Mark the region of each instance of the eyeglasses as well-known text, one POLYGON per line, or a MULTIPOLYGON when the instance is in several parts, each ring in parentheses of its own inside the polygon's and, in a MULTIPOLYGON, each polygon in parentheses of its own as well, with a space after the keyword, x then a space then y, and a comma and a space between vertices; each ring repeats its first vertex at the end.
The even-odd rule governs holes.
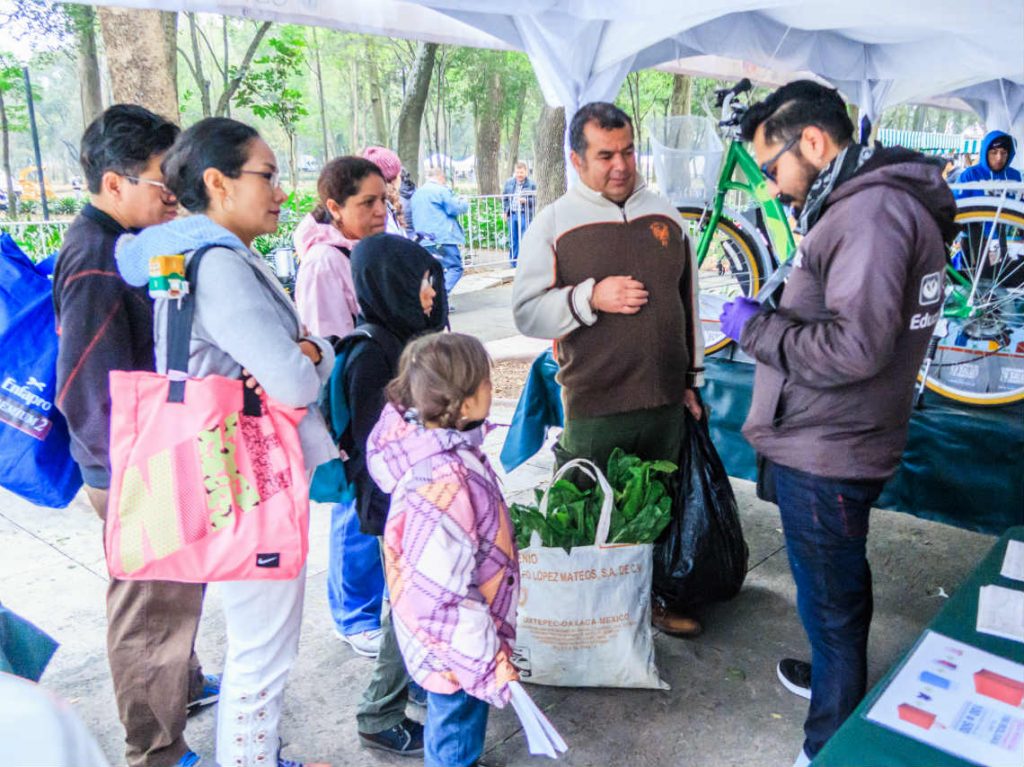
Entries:
POLYGON ((152 179, 148 179, 140 177, 124 175, 123 178, 134 184, 144 184, 158 188, 165 196, 173 196, 173 193, 165 183, 152 179))
POLYGON ((776 183, 777 181, 774 167, 781 157, 793 148, 800 139, 799 134, 787 141, 779 151, 774 156, 764 163, 760 165, 760 171, 769 182, 776 183))
POLYGON ((280 175, 278 171, 271 172, 267 171, 261 171, 241 169, 239 173, 261 176, 267 181, 272 189, 276 189, 279 185, 280 175))

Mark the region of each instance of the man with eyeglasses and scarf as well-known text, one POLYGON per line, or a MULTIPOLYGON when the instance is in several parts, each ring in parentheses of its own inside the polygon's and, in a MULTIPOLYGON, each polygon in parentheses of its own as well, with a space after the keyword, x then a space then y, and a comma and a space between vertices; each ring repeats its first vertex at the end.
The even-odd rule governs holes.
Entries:
POLYGON ((797 588, 797 609, 811 646, 811 665, 788 658, 778 663, 778 677, 788 689, 810 699, 804 742, 795 765, 807 765, 856 706, 866 692, 867 642, 872 610, 871 576, 865 550, 870 509, 899 463, 906 440, 916 377, 942 305, 946 243, 955 234, 953 197, 941 174, 941 166, 908 149, 857 146, 845 104, 836 91, 809 80, 787 84, 747 111, 741 127, 743 139, 750 141, 772 193, 795 208, 802 239, 776 310, 743 296, 724 305, 721 328, 756 360, 753 402, 742 432, 759 454, 759 488, 779 506, 790 565, 797 588))

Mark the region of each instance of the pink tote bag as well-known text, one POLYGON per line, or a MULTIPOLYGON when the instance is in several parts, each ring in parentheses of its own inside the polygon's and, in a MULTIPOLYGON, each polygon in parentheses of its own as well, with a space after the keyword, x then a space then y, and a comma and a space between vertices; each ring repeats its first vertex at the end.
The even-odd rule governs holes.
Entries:
MULTIPOLYGON (((111 483, 105 530, 105 546, 109 571, 114 578, 190 582, 293 579, 301 572, 308 552, 308 482, 297 427, 306 410, 284 406, 245 387, 242 381, 214 375, 199 379, 185 377, 194 304, 190 295, 186 301, 168 306, 168 376, 150 372, 111 371, 111 483)), ((204 248, 192 257, 188 271, 192 285, 204 248)))

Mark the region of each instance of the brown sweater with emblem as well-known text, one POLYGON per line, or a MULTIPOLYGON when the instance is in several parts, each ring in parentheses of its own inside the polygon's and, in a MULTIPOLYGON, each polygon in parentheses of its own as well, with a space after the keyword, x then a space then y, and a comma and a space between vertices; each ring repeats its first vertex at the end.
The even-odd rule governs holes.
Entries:
POLYGON ((527 336, 556 339, 555 355, 561 369, 557 378, 563 387, 567 418, 593 417, 653 408, 682 401, 684 389, 702 385, 703 341, 698 313, 697 272, 692 246, 680 218, 668 201, 643 186, 642 181, 621 207, 580 183, 539 213, 522 241, 513 295, 513 312, 518 329, 527 336), (629 275, 643 283, 650 294, 648 303, 635 315, 596 313, 589 304, 595 284, 608 276, 629 275))

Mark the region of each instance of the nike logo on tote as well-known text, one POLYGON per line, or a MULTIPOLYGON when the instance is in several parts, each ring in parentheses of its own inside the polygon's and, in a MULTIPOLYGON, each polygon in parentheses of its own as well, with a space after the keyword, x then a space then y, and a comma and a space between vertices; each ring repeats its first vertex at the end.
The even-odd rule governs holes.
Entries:
POLYGON ((270 554, 256 554, 256 567, 272 568, 276 568, 280 566, 280 553, 274 553, 270 554))

